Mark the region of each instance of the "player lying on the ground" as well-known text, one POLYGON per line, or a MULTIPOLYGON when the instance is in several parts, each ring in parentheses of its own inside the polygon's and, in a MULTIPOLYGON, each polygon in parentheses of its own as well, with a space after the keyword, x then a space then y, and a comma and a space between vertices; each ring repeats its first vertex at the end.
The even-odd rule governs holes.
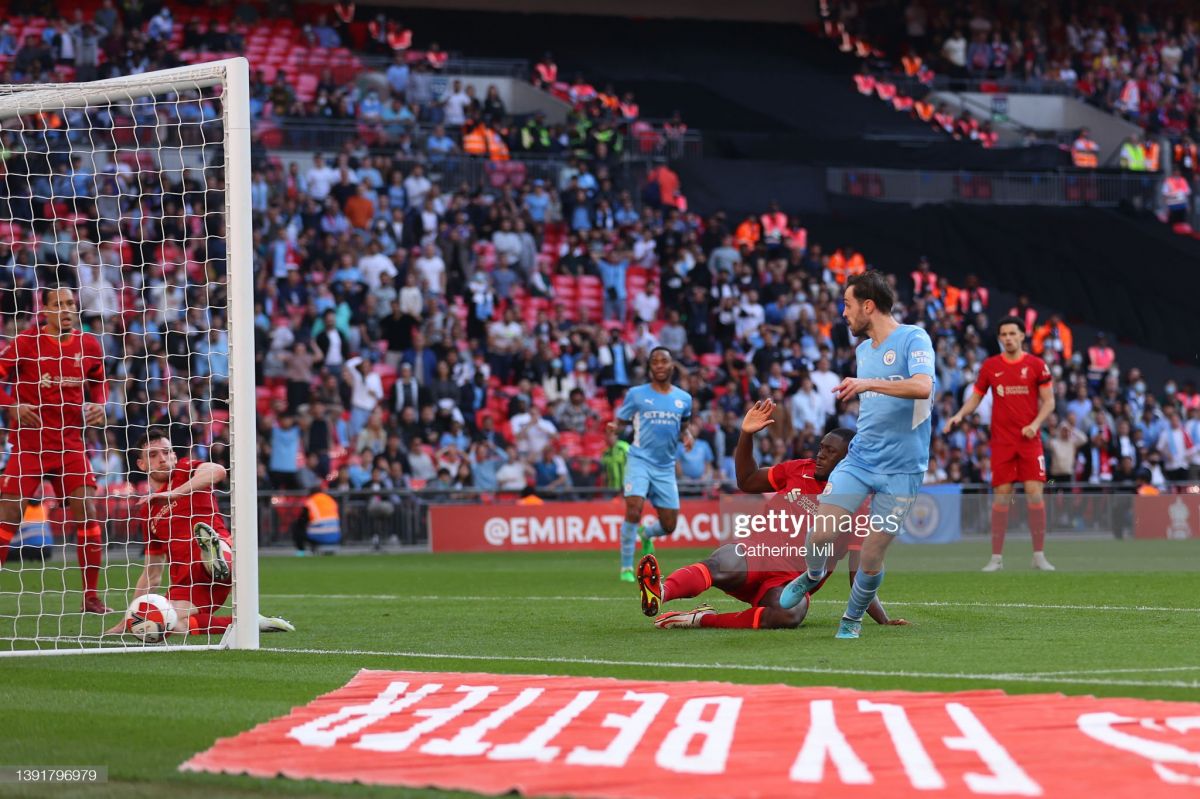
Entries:
MULTIPOLYGON (((134 592, 135 597, 159 590, 168 564, 170 568, 170 586, 166 595, 179 616, 175 631, 199 635, 223 633, 232 622, 232 617, 213 615, 226 603, 232 588, 232 551, 225 522, 218 509, 213 489, 227 477, 225 468, 217 464, 177 458, 166 429, 152 427, 139 444, 138 467, 147 473, 151 493, 141 500, 147 537, 146 560, 134 592)), ((285 619, 259 616, 259 630, 266 632, 295 630, 285 619)), ((124 620, 107 631, 110 635, 123 632, 128 624, 124 620)))
MULTIPOLYGON (((717 548, 705 561, 681 568, 662 580, 657 560, 649 554, 640 561, 637 575, 641 592, 642 612, 655 618, 656 627, 712 627, 773 629, 798 627, 808 613, 808 600, 786 609, 779 604, 780 590, 806 569, 803 560, 748 558, 732 543, 717 548), (667 612, 657 616, 663 602, 698 596, 712 586, 750 605, 749 610, 718 614, 707 604, 686 612, 667 612)), ((829 475, 845 455, 852 431, 837 429, 823 437, 816 459, 798 459, 759 469, 753 455, 753 436, 771 424, 775 405, 770 399, 756 402, 746 414, 735 452, 738 486, 747 493, 758 494, 776 492, 793 513, 811 513, 829 475)), ((838 539, 832 564, 849 552, 850 581, 853 586, 858 563, 859 539, 848 533, 838 539)), ((891 620, 876 597, 866 612, 880 624, 905 625, 905 619, 891 620)))
POLYGON ((81 332, 76 325, 77 305, 72 289, 49 286, 41 291, 43 324, 34 324, 18 333, 0 355, 0 384, 12 382, 12 392, 0 387, 0 405, 9 407, 10 444, 14 445, 0 482, 0 566, 4 565, 9 545, 21 523, 27 502, 36 495, 43 480, 51 480, 59 497, 65 499, 76 530, 76 554, 82 575, 83 595, 82 612, 100 614, 112 612, 99 596, 98 582, 104 559, 103 531, 94 504, 96 481, 90 467, 84 440, 85 426, 102 427, 105 422, 106 386, 102 346, 94 335, 81 332))

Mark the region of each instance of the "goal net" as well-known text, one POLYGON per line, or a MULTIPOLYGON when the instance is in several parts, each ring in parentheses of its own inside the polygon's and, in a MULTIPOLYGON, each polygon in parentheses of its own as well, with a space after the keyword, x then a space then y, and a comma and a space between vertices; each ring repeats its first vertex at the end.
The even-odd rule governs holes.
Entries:
POLYGON ((87 83, 0 86, 0 404, 5 439, 0 462, 0 654, 52 654, 202 647, 257 648, 257 538, 248 72, 244 58, 87 83), (133 630, 123 624, 127 609, 143 592, 164 595, 171 605, 143 601, 133 630), (174 615, 176 620, 165 638, 155 634, 174 615))

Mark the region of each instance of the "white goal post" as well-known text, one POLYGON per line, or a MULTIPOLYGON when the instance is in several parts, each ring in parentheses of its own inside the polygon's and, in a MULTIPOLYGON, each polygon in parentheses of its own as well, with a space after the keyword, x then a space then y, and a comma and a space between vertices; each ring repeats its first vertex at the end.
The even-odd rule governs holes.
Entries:
MULTIPOLYGON (((44 476, 22 471, 13 478, 0 478, 0 495, 50 500, 19 517, 0 515, 0 544, 20 517, 21 525, 0 569, 0 656, 219 648, 255 649, 259 646, 254 270, 252 229, 249 70, 246 58, 231 59, 86 83, 0 86, 0 352, 13 349, 20 360, 19 334, 35 336, 57 285, 72 289, 79 308, 74 324, 102 346, 108 411, 103 425, 65 421, 85 416, 61 399, 56 409, 41 410, 62 420, 58 456, 43 462, 44 476), (229 481, 215 487, 232 542, 232 590, 224 583, 233 610, 212 608, 213 626, 188 629, 186 620, 164 642, 148 644, 128 634, 103 634, 120 621, 143 569, 144 523, 128 477, 142 473, 134 440, 152 426, 167 428, 179 457, 226 462, 229 481), (62 475, 75 437, 85 442, 84 461, 100 483, 90 504, 71 499, 73 485, 87 491, 87 475, 62 475), (103 530, 98 588, 95 573, 96 555, 83 553, 103 530), (114 613, 81 612, 97 594, 114 613), (26 528, 43 531, 40 548, 24 545, 26 528)), ((29 452, 33 439, 13 408, 0 409, 8 440, 4 468, 29 452)), ((89 386, 99 381, 82 365, 78 380, 61 364, 57 377, 43 377, 24 397, 53 383, 89 386)), ((17 397, 19 365, 0 377, 0 386, 17 397)), ((163 570, 172 574, 180 564, 171 558, 163 570)))

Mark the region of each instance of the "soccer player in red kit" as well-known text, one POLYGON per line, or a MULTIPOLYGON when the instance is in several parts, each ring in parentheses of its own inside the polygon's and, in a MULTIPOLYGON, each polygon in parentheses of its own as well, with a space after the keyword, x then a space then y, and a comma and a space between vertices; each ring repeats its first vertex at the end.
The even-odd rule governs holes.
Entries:
POLYGON ((984 359, 973 391, 960 410, 945 423, 943 433, 948 433, 976 410, 986 393, 992 391, 991 448, 992 482, 995 493, 991 514, 992 558, 982 571, 991 572, 1003 569, 1002 552, 1015 485, 1023 483, 1033 547, 1033 569, 1054 571, 1044 554, 1046 519, 1043 490, 1046 479, 1045 459, 1040 433, 1042 425, 1055 407, 1051 373, 1043 360, 1022 350, 1025 335, 1023 321, 1010 315, 1000 321, 997 330, 1002 353, 984 359))
MULTIPOLYGON (((708 627, 774 629, 799 627, 808 613, 809 602, 805 599, 793 608, 783 609, 778 602, 781 589, 807 568, 803 561, 754 557, 752 561, 733 544, 722 545, 704 561, 681 568, 663 580, 655 555, 647 555, 640 561, 637 572, 643 613, 655 617, 656 627, 708 627), (689 611, 658 614, 663 602, 698 596, 712 586, 751 606, 745 611, 718 614, 706 604, 689 611)), ((753 452, 753 435, 773 423, 774 401, 761 399, 748 409, 734 454, 739 488, 753 494, 777 492, 794 512, 812 513, 834 467, 845 457, 852 432, 844 429, 834 430, 822 439, 816 459, 790 460, 768 468, 758 468, 753 452)), ((849 553, 852 585, 861 540, 848 533, 838 539, 832 563, 849 553)), ((867 611, 879 624, 904 625, 906 620, 890 620, 877 597, 867 611)))
MULTIPOLYGON (((226 603, 232 588, 232 552, 228 530, 217 506, 214 488, 226 479, 226 469, 218 464, 177 458, 166 430, 152 427, 139 444, 138 467, 147 473, 151 493, 140 501, 147 536, 146 561, 134 591, 134 598, 159 590, 166 567, 170 567, 170 585, 166 596, 178 613, 175 631, 199 635, 224 633, 233 617, 213 615, 226 603)), ((293 631, 294 627, 283 619, 259 617, 259 626, 262 631, 293 631)), ((128 622, 124 620, 107 631, 111 634, 125 631, 128 622)))
POLYGON ((59 497, 65 499, 76 528, 78 562, 82 572, 83 594, 82 613, 112 613, 98 595, 98 579, 104 557, 102 530, 94 504, 96 483, 84 447, 84 426, 104 426, 107 395, 101 343, 95 336, 76 329, 77 305, 71 288, 46 288, 41 295, 43 323, 19 332, 0 355, 0 405, 8 406, 13 448, 0 482, 0 567, 5 561, 10 544, 22 520, 26 502, 35 496, 43 480, 51 480, 59 497), (12 391, 2 387, 11 381, 12 391))

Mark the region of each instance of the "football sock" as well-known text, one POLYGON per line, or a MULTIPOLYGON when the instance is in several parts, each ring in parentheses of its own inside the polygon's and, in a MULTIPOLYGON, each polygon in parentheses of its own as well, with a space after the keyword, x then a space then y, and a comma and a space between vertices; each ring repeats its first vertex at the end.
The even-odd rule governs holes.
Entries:
POLYGON ((873 574, 860 570, 857 574, 853 585, 844 618, 860 622, 867 608, 875 597, 884 577, 884 571, 873 574))
POLYGON ((97 592, 98 578, 103 560, 104 548, 101 529, 99 523, 91 522, 84 526, 77 536, 77 559, 82 572, 85 597, 95 596, 97 592))
POLYGON ((649 524, 644 526, 643 534, 648 538, 652 539, 654 538, 667 536, 671 534, 664 530, 659 520, 654 520, 649 524))
POLYGON ((760 624, 760 618, 765 608, 758 607, 739 612, 704 615, 700 620, 700 627, 727 628, 757 629, 760 624))
POLYGON ((991 511, 991 526, 992 554, 998 556, 1002 554, 1008 524, 1009 510, 1008 504, 1000 506, 993 505, 991 511))
POLYGON ((676 599, 696 597, 712 586, 711 574, 706 566, 702 563, 697 563, 682 568, 674 572, 665 579, 662 590, 662 603, 676 599))
POLYGON ((189 617, 188 622, 190 635, 203 635, 223 633, 229 627, 233 620, 231 616, 213 616, 208 612, 199 612, 189 617))
POLYGON ((1047 523, 1045 505, 1041 503, 1036 505, 1030 504, 1028 508, 1028 519, 1034 552, 1042 552, 1044 549, 1044 542, 1047 523))
POLYGON ((807 567, 807 575, 810 582, 815 584, 821 581, 826 574, 827 556, 816 553, 823 551, 824 547, 818 547, 814 545, 812 531, 806 538, 805 559, 807 567))
POLYGON ((621 569, 632 569, 634 554, 637 543, 637 524, 629 521, 623 521, 621 527, 620 549, 621 563, 621 569))
POLYGON ((16 526, 9 524, 0 524, 0 566, 3 566, 7 558, 10 544, 16 533, 16 526))

